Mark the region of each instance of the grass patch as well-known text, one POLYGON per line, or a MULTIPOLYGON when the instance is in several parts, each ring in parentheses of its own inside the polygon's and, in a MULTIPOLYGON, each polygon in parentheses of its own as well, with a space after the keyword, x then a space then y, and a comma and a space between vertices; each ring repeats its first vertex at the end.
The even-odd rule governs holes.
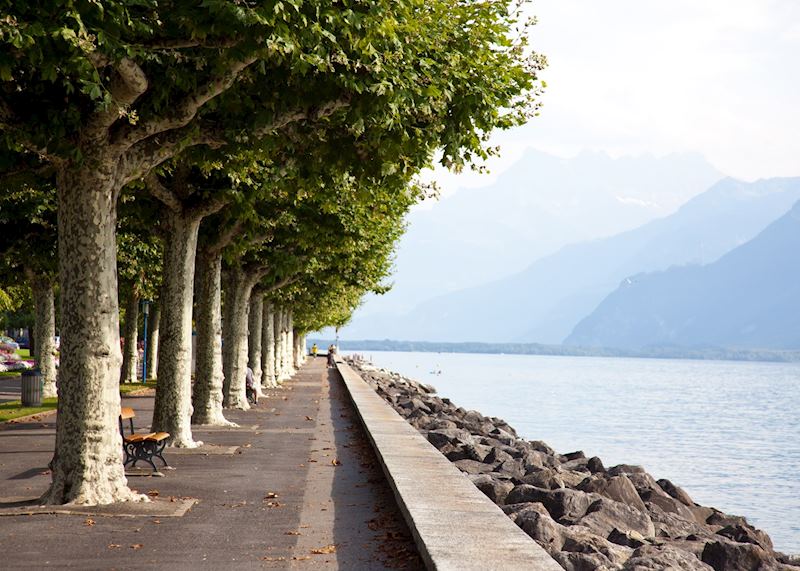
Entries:
POLYGON ((21 375, 20 371, 2 371, 4 372, 0 372, 0 378, 12 377, 16 377, 21 375))
POLYGON ((146 388, 152 389, 156 389, 157 385, 156 381, 151 379, 144 383, 139 382, 133 383, 125 383, 120 385, 120 393, 123 395, 146 388))
POLYGON ((0 404, 0 422, 5 422, 17 418, 47 411, 57 409, 57 397, 43 399, 42 407, 23 407, 20 400, 12 401, 0 404))
POLYGON ((16 352, 20 357, 20 358, 28 360, 33 358, 30 353, 30 349, 24 349, 20 348, 16 352))

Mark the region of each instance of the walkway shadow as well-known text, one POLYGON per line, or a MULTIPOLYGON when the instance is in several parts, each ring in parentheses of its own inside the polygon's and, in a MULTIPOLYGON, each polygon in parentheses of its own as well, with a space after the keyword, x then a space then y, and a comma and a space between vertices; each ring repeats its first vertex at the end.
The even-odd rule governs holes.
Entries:
POLYGON ((374 452, 365 433, 339 373, 337 369, 327 369, 330 409, 334 432, 335 448, 340 451, 342 465, 335 468, 331 495, 336 516, 334 527, 334 536, 337 547, 337 561, 341 569, 369 568, 374 569, 385 568, 424 569, 410 533, 401 514, 374 452), (365 523, 369 533, 358 536, 359 530, 364 530, 365 523))

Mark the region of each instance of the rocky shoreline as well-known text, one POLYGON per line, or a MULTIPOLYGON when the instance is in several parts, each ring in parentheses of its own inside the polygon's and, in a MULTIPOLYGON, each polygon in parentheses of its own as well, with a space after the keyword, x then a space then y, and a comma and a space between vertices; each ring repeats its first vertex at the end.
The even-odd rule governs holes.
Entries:
POLYGON ((488 497, 493 501, 564 568, 570 571, 609 570, 653 571, 666 569, 681 570, 749 571, 762 570, 800 571, 800 556, 776 552, 768 535, 748 524, 744 517, 726 514, 716 509, 696 504, 684 490, 665 479, 656 480, 640 466, 624 464, 606 468, 599 457, 587 458, 581 451, 560 455, 543 442, 524 440, 503 420, 460 408, 448 399, 437 396, 434 388, 362 362, 348 361, 376 391, 385 400, 449 459, 488 497))

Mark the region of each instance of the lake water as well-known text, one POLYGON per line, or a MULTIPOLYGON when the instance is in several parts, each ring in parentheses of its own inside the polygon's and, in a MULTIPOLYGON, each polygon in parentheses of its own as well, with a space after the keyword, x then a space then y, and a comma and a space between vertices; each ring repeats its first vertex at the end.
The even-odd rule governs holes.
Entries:
POLYGON ((800 364, 576 357, 382 352, 367 352, 363 354, 377 365, 435 386, 440 394, 465 408, 506 419, 524 438, 542 440, 561 453, 582 449, 588 456, 599 456, 607 467, 620 463, 641 464, 656 478, 667 478, 684 488, 696 502, 739 515, 770 534, 777 550, 800 554, 800 364))

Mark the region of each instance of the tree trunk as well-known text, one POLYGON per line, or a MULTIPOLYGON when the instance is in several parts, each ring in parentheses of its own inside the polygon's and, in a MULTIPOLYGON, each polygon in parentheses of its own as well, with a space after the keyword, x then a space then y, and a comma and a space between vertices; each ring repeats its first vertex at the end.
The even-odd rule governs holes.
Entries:
POLYGON ((223 321, 223 364, 224 368, 223 407, 246 410, 250 408, 246 396, 247 341, 248 307, 250 296, 256 280, 253 276, 247 274, 243 269, 237 267, 231 269, 229 273, 228 286, 225 297, 225 317, 223 321))
POLYGON ((126 302, 126 311, 123 334, 124 338, 123 357, 120 379, 120 383, 132 383, 137 381, 138 341, 138 322, 139 294, 137 288, 131 287, 126 302))
POLYGON ((273 305, 269 302, 264 302, 263 307, 262 328, 262 385, 266 388, 275 388, 277 385, 275 374, 275 337, 274 312, 273 305))
POLYGON ((157 370, 159 343, 159 332, 161 312, 160 302, 152 304, 148 322, 147 359, 147 370, 149 378, 155 378, 155 374, 157 370))
POLYGON ((29 280, 33 295, 35 311, 35 319, 33 336, 35 352, 35 360, 44 380, 43 397, 48 398, 57 396, 55 356, 56 351, 55 342, 55 313, 53 283, 45 277, 29 274, 29 280))
POLYGON ((252 369, 255 382, 255 388, 259 398, 264 396, 261 386, 262 370, 261 364, 262 343, 263 293, 259 292, 253 292, 250 297, 248 331, 248 366, 252 369))
POLYGON ((164 324, 160 332, 160 356, 157 371, 158 387, 155 400, 152 430, 169 432, 171 446, 191 448, 198 446, 203 442, 193 440, 191 429, 192 405, 191 394, 192 305, 195 259, 198 233, 201 217, 189 217, 171 210, 167 213, 169 231, 164 247, 163 282, 160 302, 164 324))
POLYGON ((294 364, 294 346, 293 323, 293 318, 291 308, 286 313, 285 323, 286 337, 286 352, 287 374, 288 378, 291 378, 296 372, 294 364))
POLYGON ((294 365, 295 369, 299 369, 305 361, 306 356, 305 341, 304 335, 299 330, 294 330, 293 334, 294 342, 294 365))
POLYGON ((193 389, 192 400, 194 411, 192 417, 192 424, 237 426, 224 417, 222 408, 223 396, 222 328, 221 313, 221 275, 222 261, 220 252, 211 254, 200 251, 197 259, 198 287, 196 304, 197 350, 195 383, 193 389))
POLYGON ((122 462, 122 439, 117 425, 120 412, 119 373, 121 364, 116 263, 116 181, 112 169, 117 165, 97 160, 78 170, 61 169, 57 176, 58 198, 58 239, 61 304, 61 359, 59 373, 59 395, 55 452, 52 463, 52 484, 41 500, 49 504, 106 504, 119 501, 146 501, 146 496, 134 493, 128 486, 122 462))
POLYGON ((285 310, 279 306, 275 312, 276 357, 276 382, 281 386, 286 379, 285 356, 285 331, 284 326, 285 310))

